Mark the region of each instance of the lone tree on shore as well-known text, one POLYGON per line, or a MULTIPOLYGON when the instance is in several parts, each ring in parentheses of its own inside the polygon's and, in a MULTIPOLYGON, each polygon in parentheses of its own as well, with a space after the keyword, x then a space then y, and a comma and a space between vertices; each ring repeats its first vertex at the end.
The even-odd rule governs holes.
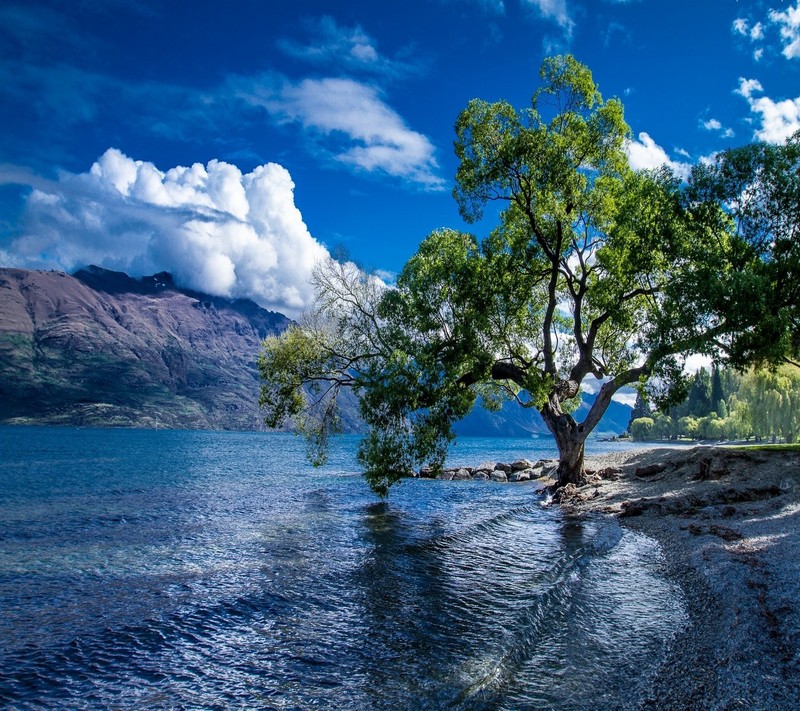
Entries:
POLYGON ((372 489, 384 496, 394 482, 421 463, 443 464, 454 422, 467 414, 479 398, 490 408, 512 398, 524 407, 535 407, 553 434, 559 450, 558 485, 582 482, 585 441, 621 387, 651 380, 654 402, 664 404, 686 395, 680 358, 690 353, 709 353, 720 359, 758 319, 771 275, 718 195, 712 195, 713 173, 703 173, 703 184, 682 183, 667 169, 640 173, 630 169, 625 149, 630 134, 619 100, 603 101, 588 69, 570 56, 546 59, 541 70, 542 86, 534 93, 530 108, 518 111, 505 102, 472 101, 457 119, 455 148, 460 161, 454 194, 466 222, 480 221, 488 204, 498 204, 498 224, 485 240, 448 228, 429 234, 398 276, 396 286, 387 287, 352 264, 328 260, 315 270, 316 304, 297 327, 264 342, 259 364, 263 381, 261 400, 270 427, 291 419, 308 436, 315 460, 323 457, 328 435, 336 429, 338 395, 348 387, 356 393, 368 431, 359 448, 359 458, 372 489), (587 377, 603 381, 597 397, 581 423, 571 416, 587 377))

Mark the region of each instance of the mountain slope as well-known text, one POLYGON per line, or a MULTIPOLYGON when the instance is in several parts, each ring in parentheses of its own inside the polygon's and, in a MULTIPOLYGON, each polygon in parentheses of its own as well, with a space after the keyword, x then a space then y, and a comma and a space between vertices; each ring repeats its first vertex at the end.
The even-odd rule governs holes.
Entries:
MULTIPOLYGON (((524 408, 513 402, 505 402, 499 412, 492 412, 478 406, 463 420, 455 425, 454 429, 459 436, 486 436, 521 437, 550 434, 538 411, 533 408, 524 408)), ((604 416, 593 432, 594 436, 603 436, 618 435, 627 430, 631 407, 612 400, 604 416)), ((581 404, 572 415, 579 421, 585 418, 596 396, 590 393, 583 392, 581 404)))
MULTIPOLYGON (((257 400, 260 386, 256 364, 260 343, 266 335, 281 333, 292 322, 285 316, 259 308, 253 301, 225 299, 178 288, 166 272, 136 280, 123 273, 90 267, 72 274, 0 268, 0 423, 21 423, 227 429, 262 429, 257 400)), ((489 412, 479 407, 455 427, 461 436, 528 436, 548 433, 537 411, 507 403, 499 413, 489 412)), ((626 429, 631 408, 614 402, 596 432, 616 435, 626 429)), ((343 427, 350 432, 361 428, 355 397, 349 394, 343 400, 343 427)), ((593 397, 586 394, 577 415, 584 415, 593 397)))
POLYGON ((78 424, 243 429, 259 428, 257 354, 263 336, 282 332, 291 323, 285 316, 262 309, 251 301, 223 299, 176 288, 168 273, 136 280, 124 274, 91 267, 72 276, 63 273, 0 269, 0 421, 78 424))

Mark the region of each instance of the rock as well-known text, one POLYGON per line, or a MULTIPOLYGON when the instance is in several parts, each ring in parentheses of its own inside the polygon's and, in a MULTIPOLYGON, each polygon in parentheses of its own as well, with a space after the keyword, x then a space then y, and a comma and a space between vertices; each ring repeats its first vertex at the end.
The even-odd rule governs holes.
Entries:
POLYGON ((642 515, 645 510, 646 505, 642 503, 642 500, 638 501, 632 501, 626 500, 621 503, 621 511, 619 515, 622 518, 642 515))
POLYGON ((487 471, 483 470, 479 470, 474 473, 472 478, 476 481, 486 481, 489 479, 489 475, 487 471))
POLYGON ((553 502, 558 503, 563 503, 572 499, 576 498, 577 492, 577 488, 574 484, 570 483, 557 489, 556 490, 553 496, 553 502))
POLYGON ((496 468, 496 462, 488 461, 484 461, 475 467, 475 472, 483 471, 488 472, 493 472, 496 468))
POLYGON ((535 468, 536 465, 529 460, 524 458, 512 462, 510 466, 513 471, 518 471, 535 468))
POLYGON ((494 469, 503 471, 507 474, 511 472, 513 468, 510 464, 501 462, 497 462, 494 469))
POLYGON ((454 471, 450 469, 444 469, 434 477, 438 480, 443 480, 447 481, 452 480, 454 475, 454 471))
POLYGON ((471 480, 472 476, 467 468, 460 468, 455 471, 452 477, 452 480, 471 480))
POLYGON ((533 473, 533 469, 528 468, 526 469, 514 471, 508 475, 508 481, 514 482, 529 481, 531 478, 533 473))
POLYGON ((433 478, 433 469, 428 465, 424 465, 426 466, 421 467, 419 473, 419 478, 433 478))
POLYGON ((618 480, 622 471, 619 467, 607 467, 596 472, 597 476, 602 480, 606 480, 613 481, 618 480))
POLYGON ((640 477, 651 477, 663 472, 666 470, 666 464, 662 463, 657 463, 640 467, 635 470, 635 476, 640 477))
POLYGON ((490 480, 494 481, 503 482, 508 482, 508 477, 505 471, 501 470, 495 470, 491 472, 490 471, 488 476, 490 480))
POLYGON ((558 467, 558 463, 545 463, 542 468, 541 477, 554 477, 557 471, 558 467))

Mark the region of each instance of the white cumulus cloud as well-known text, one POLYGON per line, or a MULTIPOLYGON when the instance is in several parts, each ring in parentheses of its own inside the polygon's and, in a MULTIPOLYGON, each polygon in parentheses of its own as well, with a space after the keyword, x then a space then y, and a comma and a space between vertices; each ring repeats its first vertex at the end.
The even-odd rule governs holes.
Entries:
POLYGON ((800 129, 800 97, 776 101, 769 97, 765 96, 758 97, 753 95, 764 91, 760 81, 753 79, 747 79, 742 77, 739 81, 739 87, 736 92, 745 98, 748 102, 752 112, 759 115, 761 124, 754 135, 757 139, 773 143, 781 143, 800 129))
POLYGON ((795 7, 789 7, 783 12, 771 10, 769 14, 770 21, 777 24, 779 27, 781 37, 784 41, 783 54, 787 59, 800 58, 800 0, 795 7))
POLYGON ((672 160, 664 149, 659 145, 645 132, 640 132, 637 140, 628 141, 626 148, 631 167, 636 170, 651 169, 667 165, 678 177, 687 178, 692 167, 687 163, 672 160))
POLYGON ((165 270, 172 272, 180 285, 220 296, 251 298, 267 308, 294 315, 311 302, 313 295, 308 279, 315 264, 328 255, 326 248, 311 236, 294 201, 294 184, 286 168, 274 163, 263 164, 245 175, 235 166, 218 160, 162 171, 150 162, 134 160, 113 148, 106 151, 85 174, 62 173, 57 181, 39 181, 27 198, 23 233, 13 241, 8 252, 17 266, 71 270, 90 263, 139 275, 165 270))

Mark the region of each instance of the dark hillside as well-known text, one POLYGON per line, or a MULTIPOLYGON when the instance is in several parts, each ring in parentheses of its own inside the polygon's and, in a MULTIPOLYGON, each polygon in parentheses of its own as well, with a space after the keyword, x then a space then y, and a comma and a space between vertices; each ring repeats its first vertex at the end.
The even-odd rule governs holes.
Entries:
POLYGON ((266 311, 250 301, 222 299, 177 288, 168 273, 136 280, 123 273, 90 267, 71 276, 64 273, 0 269, 0 421, 100 425, 253 429, 261 427, 257 405, 258 377, 255 361, 262 338, 283 331, 291 321, 282 314, 266 311))

